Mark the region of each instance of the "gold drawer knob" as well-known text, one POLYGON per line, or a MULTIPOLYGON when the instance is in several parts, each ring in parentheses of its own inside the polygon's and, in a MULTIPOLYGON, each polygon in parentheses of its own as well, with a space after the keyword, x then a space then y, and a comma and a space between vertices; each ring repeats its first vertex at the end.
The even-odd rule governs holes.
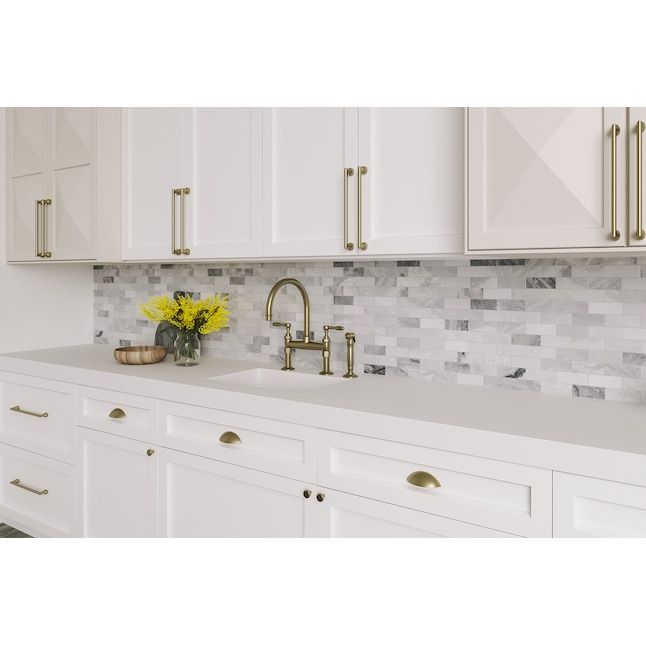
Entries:
POLYGON ((146 452, 147 456, 152 456, 155 452, 155 450, 151 448, 148 448, 146 452))
POLYGON ((442 486, 439 480, 429 473, 424 471, 416 471, 407 476, 407 482, 415 486, 425 488, 438 488, 442 486))
POLYGON ((240 444, 241 440, 239 436, 235 432, 227 431, 220 436, 219 441, 225 444, 240 444))
POLYGON ((325 498, 325 494, 321 493, 318 493, 316 496, 317 501, 322 503, 325 498))
POLYGON ((310 490, 304 490, 303 492, 303 496, 307 499, 311 497, 312 491, 310 490))
POLYGON ((115 419, 121 419, 126 417, 126 413, 123 409, 116 407, 118 408, 114 408, 109 414, 109 417, 115 419))

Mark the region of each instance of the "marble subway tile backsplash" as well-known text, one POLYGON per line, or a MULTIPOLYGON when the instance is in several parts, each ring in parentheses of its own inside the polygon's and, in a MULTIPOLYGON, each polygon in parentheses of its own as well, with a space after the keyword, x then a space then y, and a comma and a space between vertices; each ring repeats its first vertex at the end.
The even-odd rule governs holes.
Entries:
MULTIPOLYGON (((611 258, 405 260, 401 261, 285 262, 280 263, 115 265, 95 266, 95 342, 112 345, 152 343, 156 326, 139 315, 137 305, 151 296, 182 290, 206 295, 216 292, 229 293, 232 316, 229 328, 203 339, 204 354, 261 361, 278 367, 282 362, 282 331, 264 320, 263 311, 268 291, 276 280, 289 275, 302 281, 310 294, 312 329, 319 340, 323 323, 340 325, 356 333, 357 372, 522 389, 571 396, 646 403, 646 256, 611 258)), ((297 291, 289 285, 275 300, 274 319, 291 321, 302 336, 302 305, 297 291)), ((320 371, 320 353, 296 350, 293 363, 297 369, 310 372, 320 371)), ((337 374, 345 371, 345 344, 342 332, 334 334, 332 368, 337 374)))

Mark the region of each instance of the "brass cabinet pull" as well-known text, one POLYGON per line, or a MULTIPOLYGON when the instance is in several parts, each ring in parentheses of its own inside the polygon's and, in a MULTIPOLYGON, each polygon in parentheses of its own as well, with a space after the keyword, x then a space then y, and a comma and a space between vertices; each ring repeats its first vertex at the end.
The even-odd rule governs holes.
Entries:
POLYGON ((46 495, 49 493, 47 489, 38 489, 31 486, 23 483, 17 478, 8 483, 22 489, 28 491, 37 495, 46 495))
POLYGON ((225 444, 240 444, 241 440, 239 436, 235 432, 227 431, 220 436, 219 441, 225 444))
POLYGON ((190 188, 187 187, 180 189, 180 255, 190 255, 190 249, 185 246, 185 196, 190 194, 190 188))
POLYGON ((35 200, 35 256, 37 257, 41 257, 41 249, 40 228, 42 200, 35 200))
POLYGON ((173 255, 181 255, 181 249, 177 248, 176 243, 176 196, 181 194, 181 189, 173 188, 171 191, 171 251, 173 255))
POLYGON ((155 450, 151 448, 148 448, 146 452, 147 456, 150 457, 155 453, 155 450))
POLYGON ((637 227, 636 236, 638 240, 643 240, 646 236, 643 226, 643 192, 642 188, 643 178, 643 135, 646 125, 644 121, 638 120, 636 125, 637 127, 636 165, 637 182, 636 183, 636 200, 637 222, 637 227))
POLYGON ((437 488, 441 487, 441 483, 430 473, 423 471, 414 471, 407 478, 407 482, 415 486, 425 488, 437 488))
POLYGON ((312 493, 312 491, 308 489, 307 489, 303 491, 303 496, 307 499, 309 499, 312 493))
POLYGON ((325 494, 321 493, 318 493, 316 496, 317 501, 322 503, 325 498, 325 494))
POLYGON ((367 166, 358 166, 358 196, 357 200, 358 206, 358 233, 357 248, 363 251, 367 250, 368 244, 362 240, 362 177, 368 173, 368 169, 367 166))
POLYGON ((349 219, 348 196, 348 178, 354 175, 354 168, 345 168, 344 171, 344 249, 350 251, 354 249, 354 243, 349 241, 349 219))
POLYGON ((18 405, 16 405, 10 408, 11 411, 40 418, 48 418, 48 412, 39 413, 23 409, 18 405))
POLYGON ((617 138, 620 132, 620 127, 616 124, 612 124, 611 129, 611 239, 614 241, 619 240, 620 236, 617 226, 617 138))
POLYGON ((126 417, 126 413, 123 409, 116 407, 118 408, 114 408, 109 414, 109 417, 115 419, 121 419, 126 417))
POLYGON ((47 258, 51 258, 53 254, 49 251, 47 251, 47 207, 52 204, 52 199, 44 199, 42 202, 43 205, 42 210, 42 238, 43 242, 42 247, 42 257, 47 258))

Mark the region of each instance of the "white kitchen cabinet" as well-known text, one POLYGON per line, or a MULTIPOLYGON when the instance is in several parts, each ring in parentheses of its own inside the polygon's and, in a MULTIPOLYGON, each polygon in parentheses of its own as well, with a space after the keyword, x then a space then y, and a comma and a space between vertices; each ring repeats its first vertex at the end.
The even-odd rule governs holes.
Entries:
POLYGON ((158 476, 158 454, 156 446, 94 430, 78 429, 80 447, 83 535, 89 537, 155 537, 157 530, 158 476))
POLYGON ((441 517, 337 491, 325 490, 323 499, 317 502, 317 529, 319 537, 356 538, 411 538, 468 537, 478 538, 491 537, 510 537, 514 535, 441 517))
POLYGON ((534 249, 612 248, 625 246, 628 234, 626 227, 626 157, 629 135, 625 108, 469 108, 468 116, 468 250, 477 252, 534 249), (619 126, 616 136, 616 155, 613 154, 613 128, 619 126), (618 233, 613 240, 613 216, 618 233))
MULTIPOLYGON (((364 166, 367 172, 362 177, 362 237, 365 247, 355 245, 358 255, 457 253, 463 252, 464 189, 464 108, 361 108, 358 114, 358 150, 359 164, 364 166)), ((352 237, 359 235, 353 226, 352 237)))
POLYGON ((260 200, 261 190, 260 164, 261 160, 260 110, 253 108, 132 108, 124 110, 123 127, 123 194, 124 258, 132 260, 218 258, 259 257, 261 248, 260 200))
POLYGON ((417 254, 461 252, 463 245, 464 187, 464 109, 402 108, 266 108, 263 117, 263 256, 301 256, 417 254))
POLYGON ((160 449, 160 535, 172 537, 299 537, 316 536, 316 502, 313 495, 304 496, 305 491, 313 492, 314 487, 305 483, 172 450, 160 449))
POLYGON ((7 257, 9 261, 87 260, 97 259, 97 144, 97 108, 10 108, 7 112, 7 257))

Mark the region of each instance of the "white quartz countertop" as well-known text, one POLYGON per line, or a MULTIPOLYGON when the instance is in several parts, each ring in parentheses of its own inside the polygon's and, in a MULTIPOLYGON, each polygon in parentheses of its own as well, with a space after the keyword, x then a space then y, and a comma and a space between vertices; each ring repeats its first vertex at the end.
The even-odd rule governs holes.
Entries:
MULTIPOLYGON (((635 404, 609 402, 516 391, 374 375, 360 375, 358 379, 342 380, 318 390, 302 391, 262 388, 209 381, 211 377, 258 367, 268 368, 266 364, 207 357, 197 367, 177 367, 169 356, 161 363, 143 366, 124 366, 114 360, 111 348, 99 345, 83 345, 0 355, 0 370, 178 401, 184 401, 262 416, 270 416, 280 410, 280 418, 294 422, 325 427, 345 412, 353 411, 431 424, 502 433, 507 435, 646 455, 646 407, 635 404)), ((395 434, 398 428, 391 418, 390 423, 395 434)))

